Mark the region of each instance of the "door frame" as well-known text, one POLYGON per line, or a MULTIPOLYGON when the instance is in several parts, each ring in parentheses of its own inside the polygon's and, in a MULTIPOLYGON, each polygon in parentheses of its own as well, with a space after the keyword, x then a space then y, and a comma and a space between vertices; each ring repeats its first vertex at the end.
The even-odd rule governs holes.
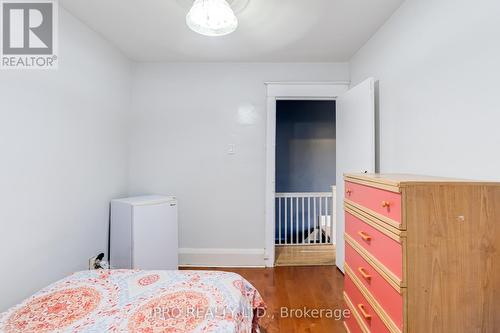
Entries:
POLYGON ((266 161, 265 194, 265 250, 264 259, 266 267, 274 267, 275 259, 275 168, 276 151, 275 153, 276 141, 276 102, 279 100, 329 100, 334 101, 342 94, 348 91, 351 83, 347 81, 334 81, 332 82, 266 82, 267 111, 266 130, 266 161))

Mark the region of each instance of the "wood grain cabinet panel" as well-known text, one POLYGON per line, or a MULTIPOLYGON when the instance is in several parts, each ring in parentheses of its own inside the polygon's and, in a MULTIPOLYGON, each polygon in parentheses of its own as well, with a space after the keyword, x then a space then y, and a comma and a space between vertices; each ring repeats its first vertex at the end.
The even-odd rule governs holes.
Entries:
POLYGON ((399 174, 350 174, 345 176, 346 184, 345 202, 346 216, 346 260, 345 297, 353 303, 366 301, 368 310, 377 314, 376 320, 369 326, 366 320, 360 322, 359 327, 363 332, 420 333, 490 333, 500 332, 500 183, 473 181, 399 174), (378 327, 381 321, 386 328, 378 327))

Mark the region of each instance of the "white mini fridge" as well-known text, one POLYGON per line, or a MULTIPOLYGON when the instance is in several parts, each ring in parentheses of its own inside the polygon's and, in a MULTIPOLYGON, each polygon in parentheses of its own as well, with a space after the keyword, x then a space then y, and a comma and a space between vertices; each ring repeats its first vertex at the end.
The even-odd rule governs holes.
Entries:
POLYGON ((111 204, 110 237, 110 264, 113 269, 173 270, 177 270, 178 266, 178 238, 177 201, 175 197, 151 195, 112 200, 111 204))

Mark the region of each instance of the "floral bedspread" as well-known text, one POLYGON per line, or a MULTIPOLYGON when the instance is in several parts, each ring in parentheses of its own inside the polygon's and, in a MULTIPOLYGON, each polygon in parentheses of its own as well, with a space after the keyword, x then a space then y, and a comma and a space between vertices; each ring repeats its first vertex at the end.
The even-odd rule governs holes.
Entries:
POLYGON ((234 273, 203 271, 150 271, 128 270, 101 270, 78 272, 51 285, 4 313, 0 314, 0 332, 11 333, 34 332, 38 333, 53 332, 129 332, 152 333, 206 333, 210 332, 225 333, 248 333, 256 331, 258 318, 254 314, 265 306, 263 301, 257 290, 248 282, 240 276, 234 273))

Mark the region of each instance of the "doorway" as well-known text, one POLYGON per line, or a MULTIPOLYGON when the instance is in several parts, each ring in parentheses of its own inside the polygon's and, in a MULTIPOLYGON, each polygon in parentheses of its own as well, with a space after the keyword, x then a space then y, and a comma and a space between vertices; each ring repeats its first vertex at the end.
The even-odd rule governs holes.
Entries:
POLYGON ((279 100, 276 104, 276 169, 275 240, 276 266, 335 265, 335 209, 336 153, 335 100, 279 100))
POLYGON ((266 267, 275 267, 276 215, 276 138, 276 119, 277 103, 282 100, 322 100, 335 101, 336 109, 336 159, 335 163, 336 173, 336 199, 337 205, 332 205, 336 212, 332 214, 335 218, 336 243, 336 266, 343 272, 344 260, 344 227, 343 202, 344 185, 343 178, 345 173, 367 173, 375 172, 375 136, 375 82, 374 78, 369 78, 351 88, 349 82, 272 82, 266 83, 267 104, 266 135, 265 209, 265 248, 264 259, 266 267))

